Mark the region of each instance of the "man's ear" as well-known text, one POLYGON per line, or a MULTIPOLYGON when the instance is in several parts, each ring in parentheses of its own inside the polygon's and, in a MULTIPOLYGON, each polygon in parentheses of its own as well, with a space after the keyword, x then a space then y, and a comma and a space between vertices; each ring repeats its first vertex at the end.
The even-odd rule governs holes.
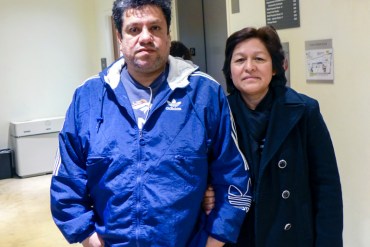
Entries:
POLYGON ((120 31, 119 33, 117 29, 116 32, 116 37, 120 45, 122 42, 122 34, 121 36, 120 31))

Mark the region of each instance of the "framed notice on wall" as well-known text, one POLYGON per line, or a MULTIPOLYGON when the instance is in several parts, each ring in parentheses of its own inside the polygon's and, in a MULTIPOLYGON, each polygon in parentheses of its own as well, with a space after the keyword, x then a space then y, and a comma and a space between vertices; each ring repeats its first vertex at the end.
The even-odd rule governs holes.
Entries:
POLYGON ((332 45, 332 39, 328 39, 324 40, 306 41, 305 43, 306 63, 306 81, 329 82, 333 82, 334 78, 334 57, 332 45))
POLYGON ((266 22, 267 25, 271 25, 277 29, 282 29, 298 27, 300 26, 299 4, 299 0, 265 0, 266 22))

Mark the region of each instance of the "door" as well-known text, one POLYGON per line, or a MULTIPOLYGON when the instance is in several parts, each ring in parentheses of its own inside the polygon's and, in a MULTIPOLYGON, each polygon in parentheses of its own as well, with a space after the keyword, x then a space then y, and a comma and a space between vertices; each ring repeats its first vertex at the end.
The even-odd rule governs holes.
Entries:
POLYGON ((178 27, 178 39, 182 42, 189 48, 193 48, 195 52, 193 56, 193 62, 199 66, 201 70, 208 73, 220 83, 226 92, 226 86, 224 77, 222 72, 222 68, 224 59, 224 52, 227 35, 226 0, 177 0, 176 3, 177 7, 178 27))

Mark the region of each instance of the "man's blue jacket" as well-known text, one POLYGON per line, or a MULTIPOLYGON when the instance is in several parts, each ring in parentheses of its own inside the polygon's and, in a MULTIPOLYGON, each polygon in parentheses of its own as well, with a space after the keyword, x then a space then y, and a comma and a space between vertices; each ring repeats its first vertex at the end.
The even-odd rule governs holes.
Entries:
POLYGON ((240 227, 251 201, 251 193, 248 166, 237 145, 236 134, 227 99, 221 86, 208 75, 201 72, 194 66, 184 61, 170 56, 168 77, 163 90, 159 91, 161 101, 153 103, 146 122, 141 130, 137 126, 132 108, 119 75, 125 63, 123 57, 97 76, 89 79, 77 89, 66 115, 64 126, 59 137, 59 152, 51 184, 51 209, 53 218, 59 228, 69 242, 80 242, 96 231, 104 240, 106 246, 204 246, 204 236, 210 235, 222 241, 236 241, 240 227), (202 200, 207 184, 213 184, 217 204, 209 216, 205 216, 201 207, 202 200))

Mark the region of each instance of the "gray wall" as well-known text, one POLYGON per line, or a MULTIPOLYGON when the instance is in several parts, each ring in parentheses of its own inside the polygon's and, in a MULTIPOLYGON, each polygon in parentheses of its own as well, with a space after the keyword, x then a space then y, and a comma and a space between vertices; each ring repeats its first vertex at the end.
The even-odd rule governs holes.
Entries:
POLYGON ((178 30, 178 40, 182 42, 189 48, 195 48, 195 55, 192 59, 194 63, 198 65, 202 71, 206 71, 207 67, 206 62, 205 46, 204 33, 203 12, 202 1, 196 0, 177 0, 177 8, 178 30))
POLYGON ((226 4, 224 0, 177 0, 178 35, 180 36, 177 38, 190 48, 195 48, 196 54, 193 58, 193 62, 199 66, 202 71, 206 72, 216 79, 222 85, 226 91, 225 81, 221 70, 224 57, 224 48, 227 37, 227 29, 226 4))

